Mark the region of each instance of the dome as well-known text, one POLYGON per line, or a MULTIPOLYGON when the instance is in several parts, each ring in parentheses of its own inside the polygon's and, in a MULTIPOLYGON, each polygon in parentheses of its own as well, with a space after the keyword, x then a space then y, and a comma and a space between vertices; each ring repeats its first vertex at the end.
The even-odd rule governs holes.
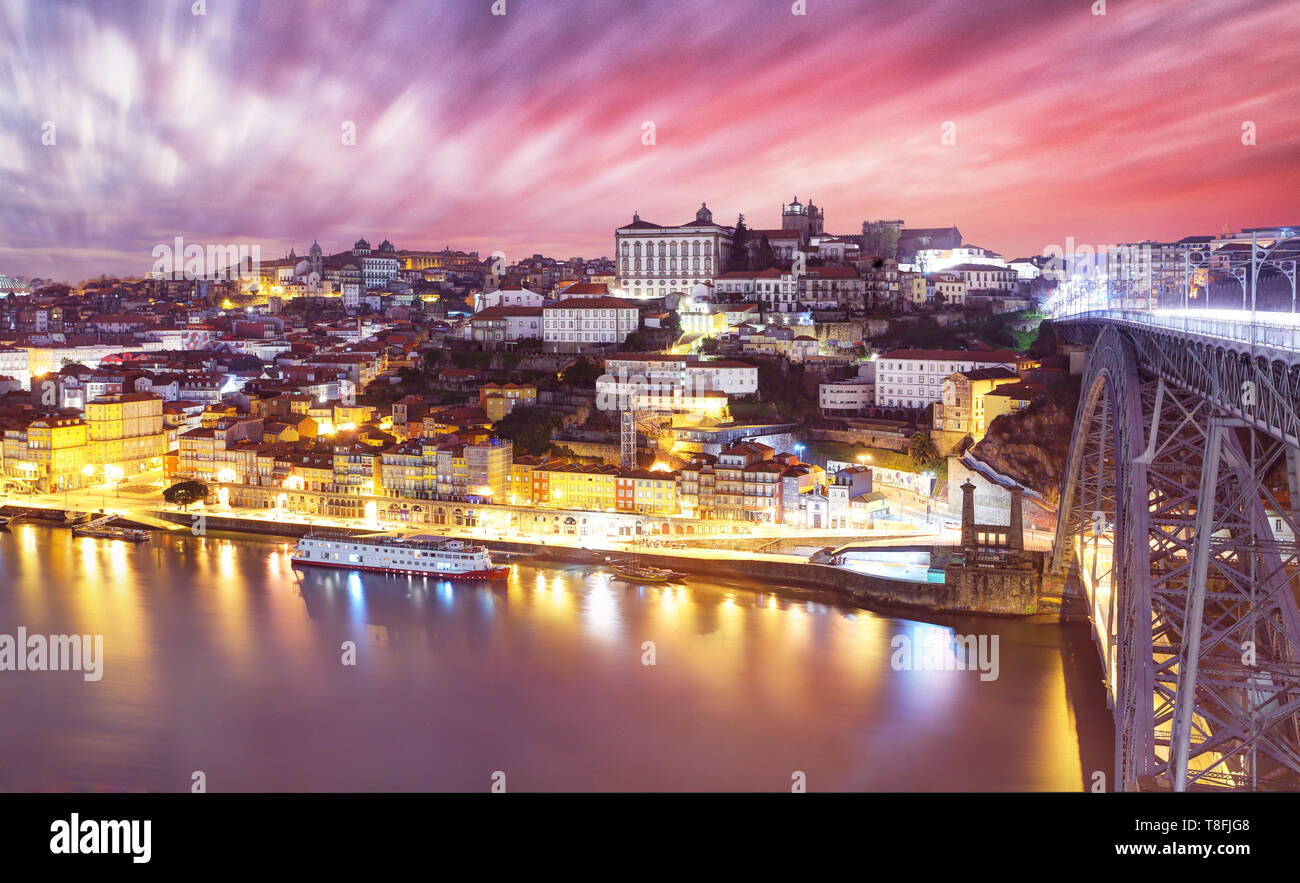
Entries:
POLYGON ((367 251, 371 247, 369 243, 363 238, 357 241, 353 246, 354 250, 366 249, 367 251))

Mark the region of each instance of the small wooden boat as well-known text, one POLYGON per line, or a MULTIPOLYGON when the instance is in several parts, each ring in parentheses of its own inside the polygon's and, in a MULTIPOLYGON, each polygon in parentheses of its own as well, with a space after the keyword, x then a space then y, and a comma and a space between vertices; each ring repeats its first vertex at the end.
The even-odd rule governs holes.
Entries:
POLYGON ((634 563, 617 563, 611 567, 617 579, 636 584, 659 584, 677 582, 682 578, 682 574, 664 568, 660 568, 634 563))
POLYGON ((89 537, 103 539, 120 540, 137 543, 148 541, 151 537, 151 531, 120 527, 106 526, 97 526, 93 527, 73 527, 73 537, 89 537))

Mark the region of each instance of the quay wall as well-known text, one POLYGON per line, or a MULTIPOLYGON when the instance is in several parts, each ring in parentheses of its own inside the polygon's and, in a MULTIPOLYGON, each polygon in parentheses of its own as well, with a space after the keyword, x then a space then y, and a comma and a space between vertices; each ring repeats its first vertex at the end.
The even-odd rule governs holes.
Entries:
MULTIPOLYGON (((950 567, 946 583, 925 583, 891 579, 822 564, 799 561, 789 562, 747 558, 743 563, 743 573, 753 581, 755 590, 773 584, 821 590, 836 594, 863 606, 885 610, 1022 616, 1036 613, 1037 584, 1031 571, 1018 575, 1024 577, 1007 583, 994 573, 957 578, 950 567)), ((535 558, 539 561, 599 565, 609 558, 626 557, 626 553, 511 540, 475 538, 494 551, 535 558)), ((637 550, 638 560, 651 565, 735 582, 739 570, 737 560, 689 557, 637 550)), ((203 530, 275 536, 302 537, 310 525, 228 517, 204 513, 203 530)), ((154 516, 189 530, 197 525, 193 513, 158 511, 154 516)), ((363 534, 374 531, 355 528, 352 533, 363 534)))

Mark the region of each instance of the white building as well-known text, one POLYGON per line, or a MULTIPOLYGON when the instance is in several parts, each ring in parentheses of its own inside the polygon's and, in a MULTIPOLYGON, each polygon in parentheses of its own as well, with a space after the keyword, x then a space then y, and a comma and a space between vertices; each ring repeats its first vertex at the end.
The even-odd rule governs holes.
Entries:
POLYGON ((1011 291, 1015 290, 1018 280, 1018 274, 1014 269, 987 264, 959 264, 947 269, 948 273, 959 276, 966 284, 967 293, 992 290, 1011 291))
POLYGON ((988 368, 1003 367, 1015 372, 1023 358, 1009 350, 981 352, 940 350, 894 350, 880 356, 876 361, 876 377, 875 400, 877 407, 921 408, 942 400, 943 380, 954 373, 988 368))
POLYGON ((815 248, 819 258, 829 263, 840 264, 850 263, 860 259, 860 243, 855 239, 824 235, 811 237, 810 245, 815 248))
POLYGON ((707 361, 688 356, 651 353, 606 356, 605 374, 597 380, 597 406, 607 409, 620 410, 632 396, 647 393, 661 397, 702 396, 712 392, 730 395, 746 395, 756 393, 758 386, 758 368, 745 362, 726 360, 707 361))
POLYGON ((1015 271, 1019 280, 1024 281, 1031 281, 1041 277, 1042 273, 1042 268, 1039 262, 1029 258, 1011 260, 1006 266, 1015 271))
POLYGON ((365 288, 383 288, 389 281, 398 277, 401 267, 393 244, 385 239, 376 250, 372 251, 368 242, 364 238, 355 242, 352 252, 353 257, 359 258, 365 288))
POLYGON ((661 296, 676 292, 684 292, 699 282, 711 282, 726 266, 730 258, 732 228, 713 223, 712 214, 703 203, 694 220, 677 226, 665 226, 642 220, 635 213, 631 223, 617 229, 615 235, 617 285, 628 297, 639 298, 661 296))
POLYGON ((9 377, 19 382, 24 389, 28 388, 30 384, 29 355, 27 350, 0 345, 0 377, 9 377))
POLYGON ((494 306, 479 311, 469 318, 467 325, 469 339, 484 343, 496 343, 517 341, 528 338, 542 339, 542 320, 543 311, 540 306, 494 306))
POLYGON ((509 283, 495 290, 481 292, 476 299, 476 311, 500 306, 509 307, 541 307, 545 299, 541 293, 530 290, 517 283, 509 283))
POLYGON ((868 408, 875 404, 875 383, 864 377, 857 377, 835 382, 823 383, 819 385, 819 406, 825 416, 851 416, 863 413, 868 408))
POLYGON ((917 250, 913 263, 922 268, 926 273, 945 271, 962 264, 979 264, 988 266, 1003 267, 1008 266, 1001 254, 975 245, 965 244, 958 247, 949 249, 925 248, 917 250))
POLYGON ((728 300, 756 301, 766 305, 767 310, 775 312, 788 312, 796 310, 798 305, 797 281, 793 273, 774 268, 759 271, 735 271, 722 274, 717 277, 715 286, 719 296, 728 300))
POLYGON ((933 287, 933 297, 927 291, 927 301, 948 306, 965 306, 967 290, 967 282, 960 276, 953 273, 937 273, 930 277, 927 283, 933 287))
POLYGON ((639 329, 639 309, 635 303, 622 298, 606 297, 602 298, 572 298, 543 307, 543 342, 554 351, 580 349, 585 346, 622 343, 630 333, 639 329))
POLYGON ((758 388, 758 368, 745 362, 726 360, 713 361, 694 361, 687 364, 685 370, 687 381, 693 388, 723 391, 732 395, 746 395, 756 393, 758 388))

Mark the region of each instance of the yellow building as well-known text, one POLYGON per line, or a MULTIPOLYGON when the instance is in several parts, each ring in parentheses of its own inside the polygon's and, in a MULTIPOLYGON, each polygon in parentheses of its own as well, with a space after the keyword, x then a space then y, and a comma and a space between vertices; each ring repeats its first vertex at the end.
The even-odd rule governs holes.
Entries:
POLYGON ((983 397, 983 414, 985 422, 985 430, 999 416, 1024 410, 1043 392, 1041 387, 1025 383, 1014 383, 1001 386, 986 393, 983 397))
POLYGON ((537 386, 508 383, 504 384, 488 383, 479 389, 479 405, 485 412, 489 421, 495 424, 518 405, 531 406, 537 402, 537 386))
POLYGON ((624 470, 617 475, 616 486, 618 495, 616 507, 619 511, 658 516, 670 516, 678 514, 676 474, 668 471, 636 470, 624 470))
POLYGON ((911 277, 909 281, 911 288, 910 300, 913 305, 923 305, 926 303, 927 281, 925 275, 917 275, 911 277))
POLYGON ((48 492, 81 487, 85 482, 84 470, 87 465, 87 424, 79 417, 40 417, 30 421, 25 428, 18 427, 6 431, 4 446, 4 471, 6 475, 24 480, 37 491, 48 492))
POLYGON ((222 402, 206 405, 200 416, 200 426, 204 428, 211 428, 220 420, 228 418, 235 418, 239 415, 236 406, 222 402))
POLYGON ((163 423, 163 399, 153 393, 129 393, 97 398, 87 402, 85 413, 89 450, 87 456, 88 462, 95 466, 115 465, 128 474, 161 465, 161 458, 167 449, 167 438, 163 423))
POLYGON ((572 464, 548 464, 537 467, 534 473, 534 486, 544 488, 544 492, 536 495, 535 503, 553 508, 580 509, 594 511, 614 511, 617 507, 615 478, 619 470, 615 466, 572 464))
POLYGON ((533 473, 542 461, 538 457, 524 456, 513 461, 508 480, 508 488, 503 502, 513 505, 530 505, 534 503, 533 486, 533 473))
POLYGON ((985 405, 985 396, 1000 386, 1019 383, 1019 377, 1016 372, 1003 368, 992 368, 953 373, 943 380, 942 399, 933 405, 933 429, 968 433, 976 442, 984 437, 988 422, 985 405))
POLYGON ((339 403, 333 404, 331 420, 335 431, 351 431, 369 422, 372 418, 375 412, 374 406, 364 405, 346 405, 339 403))

